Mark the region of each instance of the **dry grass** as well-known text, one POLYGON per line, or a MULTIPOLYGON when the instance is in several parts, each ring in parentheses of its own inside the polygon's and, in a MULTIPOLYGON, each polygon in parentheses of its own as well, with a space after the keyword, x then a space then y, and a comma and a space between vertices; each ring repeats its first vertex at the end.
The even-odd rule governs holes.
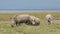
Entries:
MULTIPOLYGON (((41 22, 42 23, 38 26, 31 26, 23 24, 23 25, 16 27, 13 28, 10 26, 11 25, 4 22, 1 24, 0 25, 0 34, 60 34, 60 24, 55 24, 47 25, 47 24, 44 17, 45 17, 46 14, 50 13, 54 16, 60 16, 60 12, 26 12, 22 13, 18 13, 21 14, 28 14, 33 15, 39 18, 40 18, 41 22)), ((10 18, 16 14, 19 14, 17 13, 11 13, 13 14, 9 13, 11 14, 5 13, 2 14, 1 12, 0 16, 0 20, 6 21, 10 20, 10 18)), ((9 22, 8 21, 8 23, 9 23, 9 22)), ((57 23, 57 22, 56 21, 56 23, 57 23)), ((59 22, 58 21, 58 23, 59 23, 59 22)))

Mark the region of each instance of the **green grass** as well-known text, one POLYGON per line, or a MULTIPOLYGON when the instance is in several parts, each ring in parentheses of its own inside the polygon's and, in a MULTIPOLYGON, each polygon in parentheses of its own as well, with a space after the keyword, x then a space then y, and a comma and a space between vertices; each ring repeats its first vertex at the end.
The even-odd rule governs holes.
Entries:
MULTIPOLYGON (((32 26, 24 24, 23 24, 20 26, 12 28, 10 25, 11 24, 4 23, 0 24, 0 34, 60 34, 60 24, 54 24, 48 25, 45 20, 45 15, 49 13, 50 13, 54 16, 60 16, 60 12, 29 12, 31 13, 27 12, 23 12, 25 13, 19 13, 20 14, 28 14, 33 15, 39 18, 40 18, 41 22, 42 23, 38 26, 32 26)), ((17 13, 11 14, 4 13, 3 15, 1 12, 0 16, 0 20, 10 20, 10 19, 13 15, 17 14, 17 13)))

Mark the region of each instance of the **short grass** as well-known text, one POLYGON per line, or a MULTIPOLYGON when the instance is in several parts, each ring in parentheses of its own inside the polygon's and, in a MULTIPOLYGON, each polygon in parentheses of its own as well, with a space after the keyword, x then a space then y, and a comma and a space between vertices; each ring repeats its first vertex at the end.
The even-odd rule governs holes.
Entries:
MULTIPOLYGON (((45 20, 45 15, 50 13, 54 16, 60 16, 60 12, 22 12, 24 13, 18 13, 20 14, 28 14, 33 15, 39 18, 40 18, 41 22, 42 23, 38 26, 32 26, 24 24, 21 25, 17 27, 12 28, 10 25, 10 24, 3 22, 5 23, 0 24, 0 34, 60 34, 60 23, 58 24, 54 24, 48 25, 48 24, 45 20)), ((10 20, 11 17, 17 14, 19 14, 17 13, 12 13, 14 14, 8 13, 2 13, 4 14, 0 13, 0 20, 6 21, 10 20)))

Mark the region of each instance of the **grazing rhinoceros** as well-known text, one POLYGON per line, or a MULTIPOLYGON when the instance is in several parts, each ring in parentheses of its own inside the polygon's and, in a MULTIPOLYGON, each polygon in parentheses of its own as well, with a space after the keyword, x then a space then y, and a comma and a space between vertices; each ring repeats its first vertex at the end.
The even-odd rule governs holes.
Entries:
POLYGON ((49 24, 51 24, 53 21, 53 16, 50 14, 48 14, 45 16, 48 23, 49 24))
POLYGON ((25 22, 29 21, 29 15, 25 14, 21 14, 23 15, 17 15, 13 16, 12 20, 14 23, 15 25, 16 23, 16 26, 21 24, 22 23, 27 23, 25 22))
POLYGON ((32 24, 30 25, 40 24, 40 22, 39 18, 34 17, 36 16, 31 16, 27 14, 22 14, 20 15, 16 15, 12 18, 12 22, 13 20, 14 22, 16 25, 16 26, 21 24, 21 23, 32 24))

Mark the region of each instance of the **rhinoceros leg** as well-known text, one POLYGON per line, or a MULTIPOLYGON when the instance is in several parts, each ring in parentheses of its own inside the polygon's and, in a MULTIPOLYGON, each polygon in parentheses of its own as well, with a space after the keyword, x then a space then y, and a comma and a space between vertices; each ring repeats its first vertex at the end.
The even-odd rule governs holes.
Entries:
POLYGON ((16 26, 18 25, 18 22, 15 22, 16 26))
POLYGON ((27 25, 32 25, 32 21, 28 20, 26 22, 27 25))

